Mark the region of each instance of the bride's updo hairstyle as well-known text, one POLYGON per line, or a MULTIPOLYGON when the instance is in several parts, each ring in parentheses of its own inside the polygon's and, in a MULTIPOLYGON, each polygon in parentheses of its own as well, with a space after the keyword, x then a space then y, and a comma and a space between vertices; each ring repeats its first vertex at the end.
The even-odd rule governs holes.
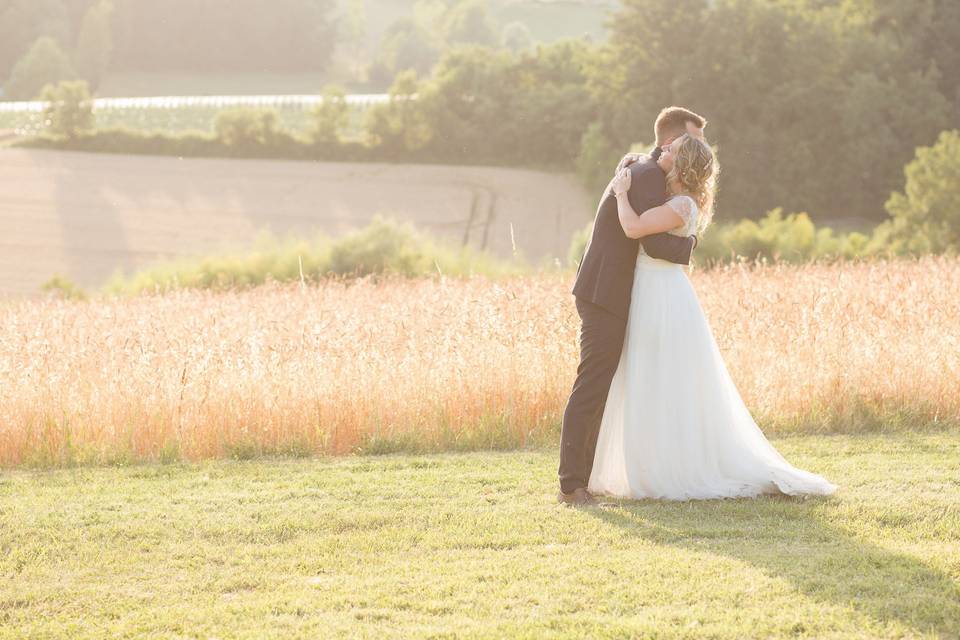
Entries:
POLYGON ((696 202, 699 210, 698 225, 698 232, 702 232, 709 224, 713 214, 713 205, 719 166, 711 147, 704 141, 685 133, 674 142, 672 149, 673 153, 673 167, 667 176, 667 184, 673 186, 681 192, 691 195, 696 202))

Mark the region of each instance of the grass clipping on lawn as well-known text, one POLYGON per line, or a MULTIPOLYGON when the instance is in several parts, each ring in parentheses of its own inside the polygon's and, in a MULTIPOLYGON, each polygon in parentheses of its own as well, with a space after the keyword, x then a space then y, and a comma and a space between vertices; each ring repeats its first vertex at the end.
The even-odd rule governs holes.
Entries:
MULTIPOLYGON (((242 291, 179 291, 161 295, 69 301, 54 299, 0 301, 0 465, 52 465, 253 456, 270 453, 297 455, 512 448, 554 441, 578 362, 578 319, 570 292, 572 273, 548 274, 492 280, 483 277, 331 281, 309 286, 273 284, 242 291)), ((958 424, 960 415, 960 259, 926 258, 916 261, 726 267, 692 273, 692 279, 734 381, 764 432, 848 432, 958 424)))

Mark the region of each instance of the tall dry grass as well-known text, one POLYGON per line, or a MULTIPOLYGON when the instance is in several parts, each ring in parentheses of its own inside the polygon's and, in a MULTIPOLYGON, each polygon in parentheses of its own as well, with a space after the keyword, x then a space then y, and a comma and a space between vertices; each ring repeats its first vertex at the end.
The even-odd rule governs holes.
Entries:
MULTIPOLYGON (((491 282, 483 278, 338 282, 313 287, 271 286, 237 293, 179 292, 164 296, 70 302, 58 300, 8 300, 0 304, 0 465, 57 464, 252 455, 265 452, 298 454, 513 446, 554 441, 577 362, 577 318, 569 291, 571 276, 553 274, 491 282)), ((849 431, 890 427, 960 424, 960 259, 929 258, 914 262, 789 266, 738 266, 693 273, 692 278, 735 381, 764 431, 849 431)))

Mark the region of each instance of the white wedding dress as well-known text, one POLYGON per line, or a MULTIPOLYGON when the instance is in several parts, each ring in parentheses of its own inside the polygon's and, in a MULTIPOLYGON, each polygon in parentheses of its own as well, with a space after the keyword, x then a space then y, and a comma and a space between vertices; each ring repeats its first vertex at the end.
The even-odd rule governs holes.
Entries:
MULTIPOLYGON (((623 351, 608 394, 588 488, 593 493, 619 497, 677 500, 747 497, 768 493, 828 495, 837 488, 821 476, 793 467, 770 444, 752 418, 733 383, 684 267, 647 256, 642 249, 638 255, 623 351)), ((674 196, 668 203, 687 223, 670 233, 686 236, 695 232, 698 211, 694 200, 687 196, 674 196)))

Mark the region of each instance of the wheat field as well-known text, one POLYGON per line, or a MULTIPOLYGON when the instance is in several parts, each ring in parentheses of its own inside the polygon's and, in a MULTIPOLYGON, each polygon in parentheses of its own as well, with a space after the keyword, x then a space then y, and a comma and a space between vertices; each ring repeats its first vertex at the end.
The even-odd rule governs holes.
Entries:
MULTIPOLYGON (((0 301, 0 466, 46 466, 278 454, 302 455, 365 452, 501 449, 554 442, 576 367, 578 320, 569 290, 573 274, 562 272, 492 281, 482 278, 457 279, 332 281, 315 286, 277 285, 224 293, 185 291, 166 295, 74 301, 12 298, 0 301)), ((816 433, 960 425, 960 261, 954 257, 922 260, 825 265, 738 265, 690 274, 732 375, 762 429, 769 433, 816 433)))

